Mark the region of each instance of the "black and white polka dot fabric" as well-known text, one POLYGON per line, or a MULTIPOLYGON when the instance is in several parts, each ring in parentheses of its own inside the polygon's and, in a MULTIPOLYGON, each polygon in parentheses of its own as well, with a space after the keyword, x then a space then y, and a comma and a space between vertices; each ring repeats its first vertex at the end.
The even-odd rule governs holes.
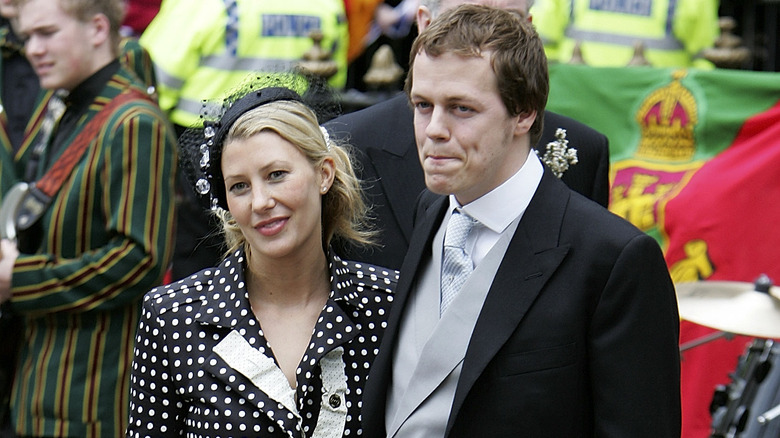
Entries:
POLYGON ((136 338, 135 357, 132 365, 128 437, 184 436, 189 437, 343 437, 361 436, 360 413, 363 386, 370 366, 376 356, 399 272, 359 263, 344 261, 330 254, 331 294, 315 326, 310 343, 297 370, 297 389, 292 389, 276 362, 250 307, 244 282, 244 252, 239 250, 216 267, 204 270, 178 282, 152 290, 145 295, 136 338))

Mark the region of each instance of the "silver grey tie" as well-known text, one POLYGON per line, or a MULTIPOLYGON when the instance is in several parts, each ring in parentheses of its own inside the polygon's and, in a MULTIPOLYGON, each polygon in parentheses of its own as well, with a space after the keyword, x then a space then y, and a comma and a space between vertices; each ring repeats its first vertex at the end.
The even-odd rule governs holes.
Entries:
POLYGON ((476 221, 465 213, 455 210, 448 223, 444 240, 444 246, 441 279, 441 294, 440 315, 444 313, 446 309, 453 300, 473 270, 473 263, 471 258, 465 251, 466 240, 476 221))

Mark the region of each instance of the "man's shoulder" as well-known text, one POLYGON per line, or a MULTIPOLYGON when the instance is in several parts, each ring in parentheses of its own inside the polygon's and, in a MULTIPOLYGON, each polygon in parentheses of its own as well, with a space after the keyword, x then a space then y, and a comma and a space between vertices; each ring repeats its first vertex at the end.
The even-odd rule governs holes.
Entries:
POLYGON ((402 92, 388 99, 359 110, 342 115, 326 123, 326 125, 333 126, 338 126, 342 124, 348 127, 357 126, 380 118, 396 116, 406 113, 411 113, 407 98, 402 92))
POLYGON ((370 147, 379 147, 404 148, 409 141, 414 147, 413 120, 413 115, 406 96, 401 93, 391 98, 360 110, 342 115, 326 123, 326 127, 335 137, 346 141, 356 148, 363 150, 370 147))
POLYGON ((591 127, 572 118, 546 110, 542 135, 535 148, 541 157, 546 157, 549 152, 548 145, 552 142, 559 140, 556 134, 559 129, 565 130, 565 139, 567 147, 576 150, 577 163, 564 169, 565 171, 561 178, 572 190, 576 191, 606 207, 609 200, 609 141, 605 135, 591 127))
POLYGON ((616 248, 621 248, 633 239, 642 236, 652 238, 629 221, 578 193, 572 191, 566 203, 566 213, 562 228, 577 235, 578 241, 585 242, 584 247, 596 248, 601 245, 612 246, 616 248))
POLYGON ((608 148, 608 139, 604 134, 589 126, 570 117, 547 110, 545 112, 544 129, 541 144, 546 144, 545 139, 553 140, 557 129, 561 128, 566 130, 568 139, 575 138, 584 144, 593 146, 599 148, 608 148))
POLYGON ((160 119, 167 121, 167 119, 152 96, 148 94, 148 89, 135 74, 131 72, 123 65, 111 78, 99 97, 97 101, 104 101, 106 106, 112 105, 112 119, 114 123, 119 121, 128 117, 150 117, 156 120, 160 119), (121 99, 112 103, 117 98, 121 99))

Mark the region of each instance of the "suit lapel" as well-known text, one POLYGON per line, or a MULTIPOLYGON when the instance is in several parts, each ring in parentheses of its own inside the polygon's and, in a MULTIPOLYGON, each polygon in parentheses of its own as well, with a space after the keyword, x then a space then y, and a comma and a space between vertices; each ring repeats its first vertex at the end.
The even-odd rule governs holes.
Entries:
POLYGON ((385 415, 388 387, 391 383, 393 357, 395 352, 402 313, 408 304, 410 291, 422 267, 422 258, 431 256, 431 247, 434 236, 448 205, 446 197, 439 197, 427 208, 412 235, 411 244, 403 265, 401 269, 402 274, 399 279, 387 328, 380 347, 380 351, 371 369, 364 393, 363 423, 365 436, 386 436, 385 423, 385 415))
POLYGON ((414 201, 417 197, 421 187, 425 187, 423 173, 419 163, 413 129, 408 128, 413 125, 413 114, 408 105, 406 96, 402 94, 389 101, 388 113, 393 114, 384 130, 388 135, 379 137, 376 142, 377 147, 368 149, 367 153, 379 179, 378 184, 382 184, 382 190, 387 198, 387 207, 391 210, 403 233, 408 242, 412 235, 414 201))
MULTIPOLYGON (((443 316, 435 321, 430 322, 436 325, 419 354, 417 362, 394 417, 388 435, 393 436, 412 414, 425 402, 428 406, 415 422, 426 422, 425 418, 438 410, 450 411, 455 387, 445 381, 451 381, 453 371, 460 375, 458 368, 463 362, 475 323, 483 305, 499 264, 504 255, 517 224, 513 222, 470 276, 462 287, 467 293, 460 293, 443 316)), ((404 347, 398 346, 397 354, 414 343, 417 336, 426 337, 427 330, 416 331, 431 318, 431 305, 435 315, 438 311, 438 293, 428 294, 424 292, 439 289, 439 269, 441 265, 440 256, 436 254, 443 243, 443 231, 440 227, 434 238, 432 248, 437 248, 432 256, 432 263, 415 282, 415 294, 409 297, 404 327, 412 330, 418 334, 411 338, 402 336, 398 342, 408 344, 404 347)), ((403 431, 398 434, 404 436, 403 431)))
MULTIPOLYGON (((25 129, 23 140, 18 150, 12 155, 17 179, 23 179, 27 170, 26 166, 33 149, 43 122, 50 97, 53 95, 53 91, 47 90, 41 90, 38 95, 33 113, 25 129)), ((9 142, 9 148, 11 147, 9 142)))
POLYGON ((521 321, 540 293, 543 287, 568 253, 569 246, 559 246, 559 230, 570 195, 569 189, 554 177, 546 168, 542 181, 520 222, 498 270, 474 329, 464 362, 447 427, 449 432, 465 399, 475 382, 498 351, 517 328, 521 321))
MULTIPOLYGON (((543 178, 511 241, 488 294, 473 332, 456 392, 447 428, 448 434, 468 393, 487 365, 515 330, 549 279, 568 253, 568 246, 559 246, 560 226, 572 192, 546 169, 543 178)), ((379 354, 372 368, 364 396, 364 424, 366 436, 385 436, 385 416, 387 388, 391 382, 393 357, 397 341, 400 318, 409 300, 409 294, 423 264, 422 259, 430 256, 431 242, 447 208, 447 197, 440 197, 430 204, 414 231, 409 250, 403 264, 393 307, 379 354)))

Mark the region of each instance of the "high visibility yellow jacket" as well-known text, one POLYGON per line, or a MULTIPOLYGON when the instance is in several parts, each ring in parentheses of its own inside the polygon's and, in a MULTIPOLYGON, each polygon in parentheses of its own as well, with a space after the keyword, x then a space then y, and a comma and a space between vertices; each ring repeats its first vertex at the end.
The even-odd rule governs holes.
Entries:
POLYGON ((579 41, 583 59, 586 64, 594 66, 625 66, 632 59, 635 44, 640 40, 645 48, 644 55, 651 65, 659 67, 689 67, 712 68, 712 64, 699 56, 702 50, 712 46, 719 33, 718 20, 718 0, 538 0, 531 10, 534 23, 545 44, 545 48, 549 61, 570 62, 576 41, 579 41))
POLYGON ((332 51, 332 60, 338 64, 338 71, 330 80, 331 85, 341 89, 346 82, 348 35, 343 0, 295 0, 273 1, 237 0, 164 0, 159 12, 140 38, 140 44, 149 51, 155 66, 159 104, 175 124, 189 127, 198 122, 203 100, 218 101, 256 72, 289 71, 314 44, 309 34, 314 30, 320 30, 324 36, 321 45, 324 51, 332 51))

